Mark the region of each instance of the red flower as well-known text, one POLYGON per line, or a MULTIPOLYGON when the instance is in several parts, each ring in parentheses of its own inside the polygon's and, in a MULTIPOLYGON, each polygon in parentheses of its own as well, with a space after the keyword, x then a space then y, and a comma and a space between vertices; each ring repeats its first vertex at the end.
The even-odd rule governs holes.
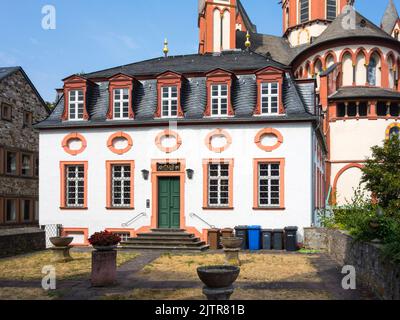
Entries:
POLYGON ((106 231, 102 231, 104 232, 97 232, 92 235, 88 240, 91 245, 96 246, 114 246, 121 242, 121 238, 116 234, 106 231))

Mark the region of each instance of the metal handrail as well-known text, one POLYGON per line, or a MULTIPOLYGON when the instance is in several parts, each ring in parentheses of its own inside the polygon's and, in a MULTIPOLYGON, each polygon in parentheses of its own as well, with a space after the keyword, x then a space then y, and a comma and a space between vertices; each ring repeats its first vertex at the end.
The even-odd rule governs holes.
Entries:
POLYGON ((211 228, 215 228, 215 226, 210 224, 202 218, 196 214, 194 213, 190 213, 189 216, 191 217, 195 217, 197 218, 206 224, 211 228))
POLYGON ((147 216, 146 212, 143 212, 137 215, 133 218, 127 222, 122 224, 121 226, 124 227, 128 227, 130 225, 140 217, 143 216, 143 217, 147 216))

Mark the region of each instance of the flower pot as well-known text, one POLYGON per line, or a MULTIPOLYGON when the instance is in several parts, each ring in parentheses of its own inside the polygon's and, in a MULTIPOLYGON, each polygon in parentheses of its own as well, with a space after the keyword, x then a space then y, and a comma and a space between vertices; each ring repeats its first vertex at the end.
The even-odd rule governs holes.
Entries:
POLYGON ((238 277, 240 272, 240 268, 235 266, 206 266, 197 268, 197 272, 200 279, 208 288, 224 288, 229 287, 236 281, 238 277))
POLYGON ((94 249, 98 251, 112 251, 116 249, 117 247, 117 245, 103 246, 101 246, 93 245, 94 249))
POLYGON ((228 237, 230 238, 223 238, 222 237, 221 242, 224 248, 231 249, 241 248, 241 247, 243 240, 242 238, 232 237, 228 237))
POLYGON ((49 239, 52 244, 56 247, 67 247, 72 243, 73 239, 73 237, 52 237, 49 239))

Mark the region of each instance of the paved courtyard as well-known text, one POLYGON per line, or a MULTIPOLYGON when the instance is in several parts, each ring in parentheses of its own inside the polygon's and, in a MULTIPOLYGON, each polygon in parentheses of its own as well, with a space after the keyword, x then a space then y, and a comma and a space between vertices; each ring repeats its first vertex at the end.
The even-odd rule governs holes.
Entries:
MULTIPOLYGON (((200 300, 204 299, 201 282, 197 279, 196 270, 197 266, 223 263, 223 254, 219 252, 193 253, 166 253, 150 251, 137 251, 133 252, 120 252, 119 266, 117 273, 118 282, 115 286, 106 288, 94 288, 90 287, 89 274, 85 264, 85 272, 80 272, 75 265, 76 277, 70 270, 68 275, 58 280, 56 290, 47 292, 41 289, 41 278, 37 275, 31 277, 17 276, 4 277, 10 272, 4 269, 10 259, 0 259, 0 269, 4 273, 0 277, 0 299, 53 299, 76 300, 101 299, 120 300, 130 299, 134 300, 145 299, 170 300, 200 300)), ((242 252, 241 257, 242 263, 240 276, 235 284, 236 289, 232 299, 243 300, 355 300, 375 299, 373 295, 367 290, 358 285, 357 290, 343 290, 341 286, 342 277, 341 268, 324 253, 309 254, 278 252, 266 252, 254 253, 242 252)), ((27 256, 12 258, 14 263, 18 263, 18 259, 35 257, 40 252, 27 256)), ((73 254, 84 255, 87 260, 88 252, 76 249, 73 254)), ((67 269, 71 262, 63 266, 56 266, 56 270, 60 268, 67 269)), ((36 267, 40 275, 42 267, 39 263, 36 267)))

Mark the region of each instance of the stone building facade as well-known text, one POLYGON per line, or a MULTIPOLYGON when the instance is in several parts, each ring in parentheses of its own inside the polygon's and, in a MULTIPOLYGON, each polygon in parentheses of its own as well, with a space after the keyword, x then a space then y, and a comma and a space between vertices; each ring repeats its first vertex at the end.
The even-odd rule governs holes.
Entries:
POLYGON ((7 227, 33 225, 38 224, 38 157, 39 135, 32 125, 45 119, 49 112, 45 103, 21 67, 0 68, 0 227, 7 227))

